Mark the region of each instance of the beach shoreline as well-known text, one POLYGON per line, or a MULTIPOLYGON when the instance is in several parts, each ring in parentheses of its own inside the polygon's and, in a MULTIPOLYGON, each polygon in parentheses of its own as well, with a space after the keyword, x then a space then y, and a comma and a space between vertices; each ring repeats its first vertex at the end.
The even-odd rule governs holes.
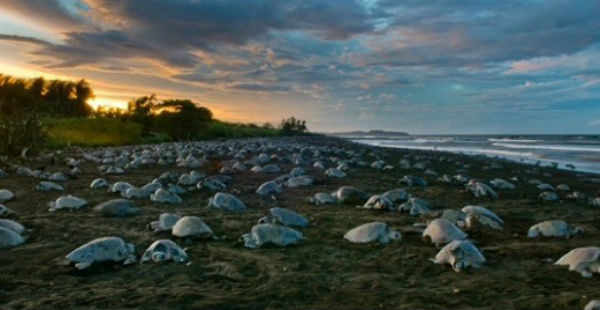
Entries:
MULTIPOLYGON (((278 143, 301 144, 308 147, 345 149, 349 153, 327 154, 327 158, 347 159, 357 156, 369 164, 379 159, 392 166, 390 171, 351 164, 346 178, 331 178, 310 164, 303 166, 306 174, 315 178, 314 186, 285 189, 273 199, 260 197, 255 192, 259 185, 280 175, 247 171, 231 174, 233 179, 226 191, 239 197, 249 208, 243 213, 228 213, 206 208, 206 201, 215 193, 207 191, 195 191, 182 195, 183 204, 167 205, 137 199, 142 215, 123 218, 101 218, 90 209, 97 204, 120 196, 88 187, 92 180, 101 176, 110 182, 126 181, 139 187, 167 171, 189 172, 194 169, 155 165, 128 170, 122 175, 104 175, 97 171, 98 164, 87 161, 81 163, 82 173, 64 183, 65 193, 35 191, 39 179, 17 175, 14 170, 7 169, 8 175, 0 179, 0 187, 13 191, 17 199, 3 203, 18 214, 14 218, 30 230, 25 245, 0 250, 0 309, 66 308, 161 309, 214 308, 225 309, 274 308, 359 309, 460 308, 551 309, 581 308, 592 299, 600 297, 594 284, 599 274, 590 279, 551 263, 576 247, 600 245, 600 227, 597 220, 598 208, 583 200, 567 200, 566 193, 558 192, 560 200, 554 203, 538 199, 540 192, 529 180, 536 179, 554 186, 564 184, 593 198, 600 196, 600 182, 597 175, 528 165, 486 157, 429 151, 366 146, 335 137, 309 136, 211 141, 198 144, 242 143, 273 144, 273 149, 265 148, 267 154, 278 154, 282 160, 273 160, 285 173, 298 166, 284 158, 298 151, 277 147, 278 143), (502 231, 483 230, 468 233, 488 261, 482 268, 456 274, 449 266, 433 264, 430 260, 440 250, 409 229, 432 218, 388 211, 356 209, 356 204, 316 206, 306 200, 317 192, 331 192, 348 184, 374 195, 393 189, 404 188, 412 195, 428 201, 436 210, 459 209, 467 205, 482 205, 502 217, 506 223, 502 231), (94 238, 117 235, 136 245, 138 256, 153 240, 171 238, 187 249, 191 264, 137 264, 129 266, 101 264, 82 272, 58 264, 67 253, 94 238), (311 226, 301 230, 307 239, 295 246, 246 249, 238 239, 273 207, 286 207, 311 220, 311 226), (167 233, 152 233, 145 227, 163 212, 201 216, 221 239, 209 241, 174 239, 167 233), (518 178, 515 190, 498 190, 499 200, 473 197, 462 184, 448 184, 437 180, 444 174, 452 176, 460 173, 481 180, 518 178), (352 244, 343 239, 344 233, 358 225, 379 220, 405 232, 402 239, 388 244, 352 244), (526 238, 528 228, 539 221, 561 219, 585 229, 584 235, 569 238, 526 238), (72 194, 88 200, 89 206, 79 211, 48 212, 47 203, 64 194, 72 194), (424 187, 410 187, 397 183, 405 174, 421 177, 429 184, 424 187), (400 163, 403 159, 413 164, 424 163, 424 168, 402 169, 400 163), (436 172, 437 176, 424 173, 428 169, 436 172)), ((226 155, 210 154, 207 164, 195 170, 211 175, 218 174, 226 155)), ((31 167, 44 166, 46 171, 65 171, 65 163, 33 158, 22 163, 31 167)), ((81 156, 81 149, 66 149, 61 156, 81 156)), ((337 161, 326 161, 326 168, 335 167, 337 161)), ((126 148, 143 149, 149 146, 137 145, 126 148)))

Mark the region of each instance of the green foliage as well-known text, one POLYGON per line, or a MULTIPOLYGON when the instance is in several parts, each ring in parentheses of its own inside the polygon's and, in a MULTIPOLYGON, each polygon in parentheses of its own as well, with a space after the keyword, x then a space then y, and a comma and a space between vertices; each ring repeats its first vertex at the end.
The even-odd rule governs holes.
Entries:
POLYGON ((154 116, 154 131, 168 134, 173 140, 191 140, 197 137, 212 119, 212 112, 204 107, 199 107, 190 100, 183 100, 171 99, 163 102, 155 107, 155 111, 160 111, 160 114, 154 116))
POLYGON ((279 130, 274 129, 262 128, 252 124, 230 123, 218 121, 211 121, 198 136, 198 140, 202 140, 220 138, 237 138, 260 137, 279 136, 280 134, 279 130))
POLYGON ((96 117, 94 118, 75 118, 49 119, 44 122, 48 129, 48 142, 53 146, 68 146, 72 145, 83 146, 111 146, 141 143, 141 125, 131 121, 123 121, 118 119, 105 117, 96 117))
POLYGON ((31 108, 32 104, 30 100, 22 101, 12 100, 8 101, 4 100, 0 100, 0 155, 17 155, 25 149, 32 151, 36 151, 42 144, 44 137, 43 129, 38 114, 31 108))
POLYGON ((148 135, 153 124, 154 117, 152 115, 154 107, 158 104, 157 103, 155 94, 151 94, 153 95, 140 97, 129 102, 128 107, 129 115, 132 120, 142 125, 142 135, 148 135))
POLYGON ((26 101, 32 103, 32 107, 38 112, 45 115, 65 117, 85 117, 91 115, 94 109, 87 102, 94 97, 92 89, 87 81, 81 80, 77 82, 60 80, 55 80, 47 81, 43 78, 27 79, 22 79, 0 74, 0 100, 6 101, 10 101, 14 100, 22 102, 26 101))
POLYGON ((306 121, 297 119, 296 118, 292 116, 292 117, 282 120, 279 127, 283 134, 289 135, 290 134, 300 134, 308 132, 307 126, 306 125, 306 121))

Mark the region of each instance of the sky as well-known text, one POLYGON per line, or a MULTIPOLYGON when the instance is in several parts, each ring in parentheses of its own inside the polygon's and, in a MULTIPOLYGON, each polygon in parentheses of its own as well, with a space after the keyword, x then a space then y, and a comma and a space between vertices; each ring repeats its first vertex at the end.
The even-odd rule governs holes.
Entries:
POLYGON ((527 1, 447 0, 302 0, 0 0, 0 73, 24 77, 44 76, 50 78, 87 79, 95 90, 96 98, 91 104, 123 107, 134 97, 155 93, 161 98, 188 98, 211 109, 217 118, 237 122, 276 122, 289 116, 306 119, 310 131, 323 132, 377 129, 403 131, 415 134, 472 134, 476 133, 523 134, 527 133, 570 134, 600 133, 600 0, 538 0, 527 1))

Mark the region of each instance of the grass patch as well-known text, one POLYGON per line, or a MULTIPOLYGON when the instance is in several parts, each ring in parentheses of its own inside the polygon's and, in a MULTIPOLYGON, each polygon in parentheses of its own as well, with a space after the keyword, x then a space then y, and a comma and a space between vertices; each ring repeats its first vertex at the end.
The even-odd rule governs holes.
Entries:
POLYGON ((262 137, 281 136, 281 131, 277 129, 271 128, 260 127, 250 124, 228 123, 214 120, 206 124, 204 129, 197 133, 197 137, 199 140, 203 140, 219 138, 239 138, 262 137))
POLYGON ((48 143, 52 146, 60 147, 65 146, 84 146, 88 147, 107 146, 114 146, 140 143, 142 141, 141 136, 141 126, 133 122, 125 122, 117 119, 103 118, 76 118, 48 119, 44 122, 47 127, 47 131, 48 143))

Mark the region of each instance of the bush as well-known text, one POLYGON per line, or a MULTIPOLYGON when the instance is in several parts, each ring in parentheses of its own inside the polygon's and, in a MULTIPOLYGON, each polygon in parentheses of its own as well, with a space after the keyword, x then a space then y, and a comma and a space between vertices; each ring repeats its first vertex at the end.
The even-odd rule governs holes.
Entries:
POLYGON ((46 124, 48 128, 48 139, 51 145, 56 146, 66 146, 70 145, 87 146, 111 146, 133 144, 141 142, 141 134, 142 130, 141 125, 130 121, 122 121, 117 119, 104 117, 98 117, 94 118, 79 118, 57 119, 46 120, 46 124))
POLYGON ((0 154, 12 156, 20 154, 25 148, 31 151, 35 151, 40 147, 44 140, 44 134, 42 125, 39 118, 39 114, 32 108, 33 102, 26 97, 24 97, 19 100, 0 100, 0 154))
POLYGON ((155 108, 162 111, 159 115, 155 116, 154 126, 154 130, 158 132, 163 132, 167 134, 175 140, 190 140, 195 139, 200 132, 212 121, 212 115, 211 111, 203 107, 199 107, 190 100, 166 100, 155 108))
POLYGON ((283 134, 287 135, 292 134, 300 134, 308 132, 307 126, 306 125, 306 121, 297 119, 296 118, 292 116, 292 117, 282 120, 279 127, 283 134))

